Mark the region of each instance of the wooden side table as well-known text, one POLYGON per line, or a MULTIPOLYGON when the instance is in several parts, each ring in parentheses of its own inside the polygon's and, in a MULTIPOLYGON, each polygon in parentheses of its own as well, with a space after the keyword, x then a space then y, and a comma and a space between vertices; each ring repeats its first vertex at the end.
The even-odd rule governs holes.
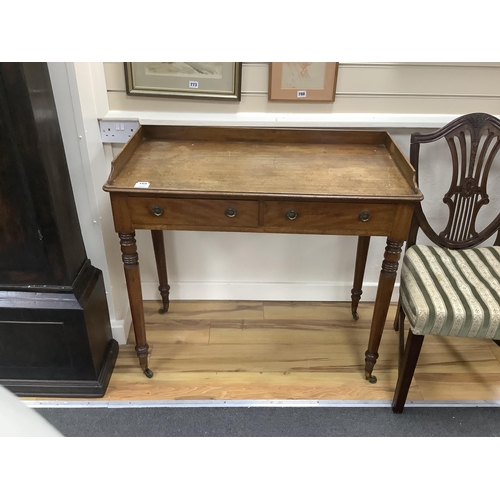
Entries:
POLYGON ((377 380, 372 374, 390 302, 403 243, 407 237, 415 204, 423 198, 415 182, 414 170, 387 132, 316 129, 292 129, 225 127, 141 126, 112 162, 112 171, 103 189, 110 193, 115 229, 119 235, 136 341, 136 350, 142 370, 149 378, 154 374, 148 367, 148 353, 135 231, 139 229, 151 229, 160 283, 159 288, 163 303, 160 313, 167 312, 169 291, 162 230, 222 231, 309 234, 354 235, 359 236, 352 294, 352 315, 356 319, 370 236, 387 236, 387 242, 380 275, 365 362, 365 376, 371 383, 377 380))

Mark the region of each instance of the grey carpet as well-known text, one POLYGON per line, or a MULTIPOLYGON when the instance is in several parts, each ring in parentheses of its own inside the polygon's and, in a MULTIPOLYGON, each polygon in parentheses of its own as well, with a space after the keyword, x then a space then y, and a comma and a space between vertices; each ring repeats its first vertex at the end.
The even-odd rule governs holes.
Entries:
POLYGON ((366 437, 375 436, 408 437, 412 436, 425 437, 500 437, 500 407, 407 407, 403 414, 394 415, 389 407, 294 407, 194 407, 188 408, 152 407, 148 408, 36 408, 38 412, 64 435, 70 437, 278 437, 366 437))

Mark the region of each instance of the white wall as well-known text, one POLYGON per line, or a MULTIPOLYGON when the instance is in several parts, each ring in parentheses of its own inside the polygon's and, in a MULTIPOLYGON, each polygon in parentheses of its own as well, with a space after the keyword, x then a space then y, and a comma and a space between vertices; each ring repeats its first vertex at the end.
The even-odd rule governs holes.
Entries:
POLYGON ((107 178, 109 167, 101 139, 97 119, 97 115, 107 112, 107 102, 103 67, 102 63, 49 63, 49 69, 64 146, 82 233, 88 257, 94 266, 102 270, 108 303, 113 337, 120 343, 126 342, 130 325, 130 318, 118 240, 114 232, 109 199, 101 189, 107 178))
MULTIPOLYGON (((66 63, 66 76, 52 72, 53 81, 69 80, 74 95, 65 100, 79 111, 73 118, 78 126, 69 126, 63 136, 68 155, 81 156, 85 181, 75 184, 75 195, 90 200, 87 208, 84 202, 77 206, 81 219, 89 218, 89 209, 98 213, 82 225, 89 256, 104 272, 115 328, 114 335, 119 342, 124 340, 128 322, 126 315, 127 306, 118 240, 113 230, 108 195, 100 189, 109 172, 110 162, 119 147, 99 143, 97 119, 138 119, 145 124, 291 126, 377 128, 389 131, 405 154, 409 152, 409 135, 416 130, 427 131, 436 129, 460 114, 479 111, 500 115, 500 63, 478 64, 440 64, 340 63, 335 103, 272 103, 267 100, 268 63, 243 63, 242 102, 234 103, 169 98, 126 96, 123 63, 66 63), (82 140, 71 140, 79 125, 84 131, 82 140)), ((331 236, 177 232, 165 232, 171 299, 321 300, 345 301, 350 299, 356 238, 331 236)), ((153 252, 149 233, 137 231, 144 299, 158 298, 153 252)), ((373 238, 366 269, 363 299, 373 301, 385 243, 385 238, 373 238)))
POLYGON ((245 119, 266 123, 288 119, 290 123, 316 120, 318 126, 353 118, 345 115, 361 113, 359 125, 373 125, 366 114, 398 114, 404 124, 404 115, 419 114, 461 114, 489 109, 492 115, 500 112, 500 63, 339 63, 336 96, 334 103, 300 102, 268 102, 268 63, 243 63, 242 80, 242 98, 240 102, 225 102, 152 97, 128 96, 125 91, 125 81, 123 63, 105 63, 105 68, 110 116, 123 115, 151 120, 189 119, 194 124, 196 119, 218 121, 226 119, 237 123, 245 119))

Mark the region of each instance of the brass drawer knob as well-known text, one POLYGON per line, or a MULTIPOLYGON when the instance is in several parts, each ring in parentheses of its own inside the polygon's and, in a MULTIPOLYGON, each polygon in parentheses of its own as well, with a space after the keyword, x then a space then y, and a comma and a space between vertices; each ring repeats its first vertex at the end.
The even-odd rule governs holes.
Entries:
POLYGON ((298 217, 298 213, 294 210, 289 210, 286 214, 286 218, 290 220, 294 220, 298 217))
POLYGON ((164 212, 163 208, 159 206, 154 206, 151 210, 152 213, 156 216, 161 216, 164 212))
POLYGON ((232 207, 228 207, 225 211, 225 215, 230 218, 236 217, 237 213, 236 209, 232 207))
POLYGON ((359 220, 362 222, 367 222, 370 218, 371 216, 369 212, 367 211, 362 211, 359 215, 359 220))

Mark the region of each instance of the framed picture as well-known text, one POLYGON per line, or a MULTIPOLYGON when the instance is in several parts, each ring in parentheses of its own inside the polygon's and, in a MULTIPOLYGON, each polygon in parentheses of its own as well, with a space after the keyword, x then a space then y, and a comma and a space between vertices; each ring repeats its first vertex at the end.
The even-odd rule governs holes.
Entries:
POLYGON ((338 68, 338 62, 280 62, 276 63, 270 63, 269 70, 269 87, 268 100, 273 101, 306 101, 333 102, 335 98, 336 87, 338 68))
POLYGON ((241 77, 242 63, 226 62, 125 62, 126 89, 128 95, 149 96, 178 97, 213 99, 232 101, 239 101, 241 97, 241 77))

